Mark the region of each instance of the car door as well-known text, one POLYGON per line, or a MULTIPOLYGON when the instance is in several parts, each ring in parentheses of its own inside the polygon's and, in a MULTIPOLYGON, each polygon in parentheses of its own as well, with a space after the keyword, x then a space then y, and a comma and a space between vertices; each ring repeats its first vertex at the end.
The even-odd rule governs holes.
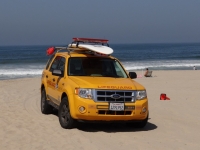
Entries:
POLYGON ((49 79, 52 73, 49 71, 49 69, 55 57, 55 55, 52 55, 48 61, 47 66, 46 64, 46 69, 43 71, 42 76, 43 77, 46 84, 46 90, 45 88, 46 91, 47 97, 49 100, 49 98, 51 94, 49 91, 51 85, 51 81, 49 79))
POLYGON ((60 61, 62 60, 60 59, 64 57, 58 56, 56 56, 52 63, 50 69, 49 67, 49 71, 47 75, 48 76, 47 83, 47 89, 48 93, 47 95, 50 100, 57 104, 59 104, 58 101, 57 89, 58 89, 57 83, 59 76, 52 75, 53 70, 58 69, 60 61))
POLYGON ((55 92, 55 96, 57 100, 58 105, 61 101, 61 96, 63 92, 65 78, 64 78, 66 74, 65 67, 66 69, 66 59, 63 57, 62 56, 57 67, 58 70, 62 70, 61 71, 63 75, 62 77, 57 76, 56 78, 55 76, 56 87, 55 92))

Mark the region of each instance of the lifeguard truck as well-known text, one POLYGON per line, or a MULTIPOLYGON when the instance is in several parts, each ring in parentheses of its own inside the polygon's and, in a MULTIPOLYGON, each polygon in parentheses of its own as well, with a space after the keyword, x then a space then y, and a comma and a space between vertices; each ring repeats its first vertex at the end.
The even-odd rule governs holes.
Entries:
POLYGON ((73 42, 65 47, 51 47, 47 50, 47 54, 51 55, 42 73, 41 84, 41 112, 44 114, 48 114, 52 112, 54 108, 58 109, 58 116, 60 124, 63 128, 69 129, 75 127, 76 123, 80 121, 90 122, 126 122, 134 126, 142 128, 147 124, 149 111, 148 108, 148 102, 146 90, 142 85, 132 79, 137 78, 136 72, 127 72, 122 65, 119 60, 111 55, 113 53, 113 49, 109 47, 108 40, 102 39, 80 38, 73 38, 73 42))

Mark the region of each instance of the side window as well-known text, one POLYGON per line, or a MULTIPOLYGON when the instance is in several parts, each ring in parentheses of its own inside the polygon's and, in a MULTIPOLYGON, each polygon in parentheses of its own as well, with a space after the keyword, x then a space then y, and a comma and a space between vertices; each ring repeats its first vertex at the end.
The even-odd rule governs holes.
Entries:
POLYGON ((46 71, 49 67, 49 66, 53 59, 55 55, 52 55, 48 61, 48 62, 46 66, 46 71))
POLYGON ((58 69, 62 71, 64 74, 65 68, 65 58, 63 57, 61 57, 60 61, 57 68, 55 69, 58 69))
POLYGON ((58 69, 58 66, 60 61, 62 57, 58 56, 53 60, 53 62, 50 68, 50 72, 53 72, 54 69, 58 69))
POLYGON ((114 65, 116 72, 119 77, 122 77, 127 78, 127 76, 120 64, 116 61, 115 61, 114 65))

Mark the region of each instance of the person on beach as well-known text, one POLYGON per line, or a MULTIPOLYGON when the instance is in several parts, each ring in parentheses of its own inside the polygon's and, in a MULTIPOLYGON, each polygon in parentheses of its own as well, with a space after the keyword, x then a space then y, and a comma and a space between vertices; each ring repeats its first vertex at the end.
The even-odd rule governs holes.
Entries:
POLYGON ((146 68, 146 70, 144 74, 145 77, 147 77, 148 73, 148 68, 146 68))
POLYGON ((194 65, 193 70, 196 70, 196 67, 194 65))
POLYGON ((150 71, 147 67, 146 70, 144 74, 145 77, 152 77, 152 71, 150 71))

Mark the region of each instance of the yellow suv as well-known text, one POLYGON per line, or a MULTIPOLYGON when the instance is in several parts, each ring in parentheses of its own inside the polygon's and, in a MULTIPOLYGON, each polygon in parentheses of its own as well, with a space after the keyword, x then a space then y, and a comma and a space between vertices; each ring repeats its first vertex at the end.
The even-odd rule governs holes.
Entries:
MULTIPOLYGON (((142 128, 147 124, 149 111, 148 108, 148 102, 146 90, 142 85, 131 79, 137 78, 136 72, 131 72, 127 73, 118 59, 108 54, 100 53, 87 48, 79 47, 80 42, 92 44, 95 44, 94 48, 98 48, 96 45, 100 43, 101 47, 105 42, 105 40, 97 39, 99 40, 82 38, 72 42, 77 45, 73 47, 71 43, 66 47, 52 47, 47 51, 51 56, 47 63, 46 67, 43 71, 41 81, 41 112, 44 114, 50 114, 54 108, 58 109, 58 116, 61 127, 68 129, 73 128, 78 121, 86 121, 99 122, 97 121, 113 122, 117 121, 130 123, 132 125, 142 128)), ((104 49, 110 45, 103 45, 104 49)))

